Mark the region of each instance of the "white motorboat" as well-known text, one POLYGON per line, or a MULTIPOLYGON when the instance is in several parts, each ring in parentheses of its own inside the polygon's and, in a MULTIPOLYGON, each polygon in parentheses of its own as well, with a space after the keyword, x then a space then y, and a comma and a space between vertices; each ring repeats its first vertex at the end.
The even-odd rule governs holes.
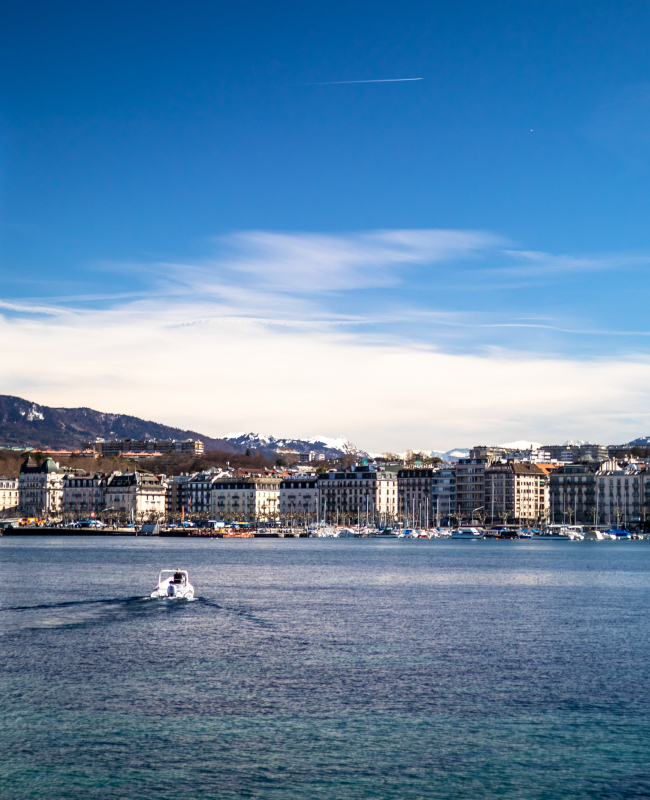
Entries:
POLYGON ((563 541, 580 540, 583 538, 582 529, 577 526, 572 526, 556 524, 546 525, 544 530, 533 535, 533 540, 548 540, 563 541))
POLYGON ((398 533, 390 529, 384 529, 382 530, 378 530, 370 534, 370 538, 377 539, 394 539, 399 537, 398 533))
POLYGON ((454 539, 462 539, 471 540, 484 538, 484 531, 474 527, 461 527, 452 531, 451 538, 454 539))
POLYGON ((190 583, 187 571, 178 569, 171 570, 165 569, 160 571, 158 585, 151 595, 151 598, 161 598, 194 599, 194 588, 190 583))

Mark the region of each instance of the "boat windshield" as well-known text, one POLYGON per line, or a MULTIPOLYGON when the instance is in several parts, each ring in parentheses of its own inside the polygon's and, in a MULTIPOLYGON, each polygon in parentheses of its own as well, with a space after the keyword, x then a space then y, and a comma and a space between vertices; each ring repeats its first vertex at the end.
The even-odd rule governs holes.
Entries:
POLYGON ((169 580, 175 584, 188 583, 188 573, 184 570, 174 570, 168 569, 160 571, 159 580, 159 584, 169 580))

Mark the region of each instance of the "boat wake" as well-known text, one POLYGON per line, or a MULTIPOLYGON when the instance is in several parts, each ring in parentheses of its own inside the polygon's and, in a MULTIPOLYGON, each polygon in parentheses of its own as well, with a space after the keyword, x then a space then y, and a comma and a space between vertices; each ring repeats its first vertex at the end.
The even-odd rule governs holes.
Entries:
POLYGON ((183 601, 161 601, 153 602, 150 597, 133 596, 129 597, 91 600, 66 601, 34 605, 19 605, 0 608, 0 635, 8 635, 30 630, 42 630, 86 626, 127 621, 139 616, 147 618, 156 613, 176 613, 193 601, 188 599, 183 601))

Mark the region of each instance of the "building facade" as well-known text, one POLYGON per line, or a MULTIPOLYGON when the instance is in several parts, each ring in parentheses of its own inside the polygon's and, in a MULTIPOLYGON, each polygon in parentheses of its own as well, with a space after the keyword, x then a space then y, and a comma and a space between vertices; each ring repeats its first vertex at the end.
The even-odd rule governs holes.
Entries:
POLYGON ((397 472, 398 488, 398 505, 400 517, 409 519, 410 524, 422 526, 428 526, 435 519, 436 513, 433 486, 433 480, 438 477, 440 470, 433 468, 420 468, 402 469, 397 472))
POLYGON ((109 515, 111 511, 121 514, 125 513, 130 515, 134 520, 153 517, 157 518, 163 518, 165 514, 166 498, 166 485, 151 473, 135 471, 137 472, 115 473, 109 477, 105 491, 105 512, 109 515))
POLYGON ((63 514, 70 514, 74 516, 94 516, 105 509, 105 494, 107 479, 106 475, 99 473, 90 474, 66 473, 63 478, 63 489, 62 510, 63 514))
POLYGON ((356 520, 366 519, 378 522, 391 522, 397 519, 399 511, 398 479, 396 474, 376 471, 365 467, 350 467, 345 470, 329 472, 319 477, 318 485, 321 519, 331 521, 343 519, 356 520))
POLYGON ((456 465, 456 507, 459 517, 471 521, 474 517, 474 512, 484 509, 485 499, 485 469, 490 462, 489 458, 470 458, 460 458, 456 465))
POLYGON ((251 476, 242 478, 225 477, 215 479, 212 485, 211 504, 211 515, 218 520, 239 521, 273 521, 277 519, 279 510, 280 485, 281 481, 279 477, 259 477, 251 476))
POLYGON ((285 477, 280 483, 279 505, 280 517, 284 520, 318 518, 319 506, 319 493, 317 475, 285 477))
POLYGON ((136 440, 132 439, 108 440, 98 439, 92 442, 85 443, 84 448, 94 450, 98 455, 107 456, 119 456, 127 453, 131 454, 166 453, 171 452, 188 454, 198 456, 202 455, 204 451, 204 443, 200 440, 189 439, 185 440, 165 439, 154 439, 136 440))
POLYGON ((19 503, 19 490, 18 479, 5 478, 0 476, 0 515, 7 516, 18 511, 19 503))
POLYGON ((597 519, 596 496, 597 473, 599 469, 599 463, 590 464, 570 464, 561 466, 550 475, 550 496, 549 519, 554 524, 564 524, 593 525, 597 519))
POLYGON ((648 474, 643 472, 636 464, 621 466, 614 459, 606 461, 602 464, 597 476, 597 487, 594 523, 619 528, 637 528, 646 516, 645 497, 645 489, 650 483, 647 479, 648 474))
POLYGON ((61 512, 62 507, 64 471, 59 469, 59 465, 50 458, 46 458, 40 465, 32 456, 21 464, 18 481, 19 503, 19 512, 28 517, 45 517, 58 516, 61 512))
POLYGON ((533 462, 499 461, 489 465, 485 472, 485 517, 492 524, 540 524, 545 522, 547 518, 548 480, 547 472, 533 462))

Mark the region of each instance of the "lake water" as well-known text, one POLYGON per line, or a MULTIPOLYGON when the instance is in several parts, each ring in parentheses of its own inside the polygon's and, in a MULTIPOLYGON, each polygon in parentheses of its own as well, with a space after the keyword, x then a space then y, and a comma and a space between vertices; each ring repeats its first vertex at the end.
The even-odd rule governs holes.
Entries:
POLYGON ((138 798, 239 798, 339 800, 366 798, 646 798, 650 796, 650 544, 643 542, 599 543, 328 540, 208 540, 6 537, 0 539, 2 586, 0 597, 1 726, 0 789, 1 798, 138 798), (161 567, 187 567, 199 599, 193 602, 148 600, 161 567))

